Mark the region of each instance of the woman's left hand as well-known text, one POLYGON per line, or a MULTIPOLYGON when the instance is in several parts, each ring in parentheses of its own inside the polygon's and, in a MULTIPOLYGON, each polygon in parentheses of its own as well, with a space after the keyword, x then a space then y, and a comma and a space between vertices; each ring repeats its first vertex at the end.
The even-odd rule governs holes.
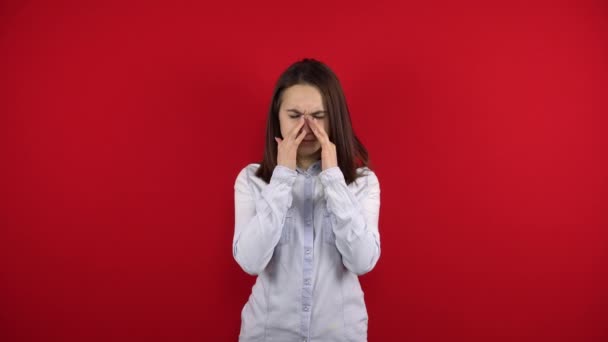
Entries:
POLYGON ((305 117, 313 133, 319 141, 321 145, 321 149, 322 169, 323 171, 332 167, 338 166, 337 160, 336 147, 330 140, 322 125, 314 118, 305 117))

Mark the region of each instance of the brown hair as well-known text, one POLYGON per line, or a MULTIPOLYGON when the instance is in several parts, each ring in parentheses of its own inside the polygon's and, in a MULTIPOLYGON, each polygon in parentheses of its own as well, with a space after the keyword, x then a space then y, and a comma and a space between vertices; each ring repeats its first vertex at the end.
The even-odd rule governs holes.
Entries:
POLYGON ((322 95, 324 108, 327 112, 330 130, 328 134, 331 141, 336 145, 337 160, 338 164, 348 185, 362 175, 356 173, 358 167, 369 167, 368 151, 354 133, 351 122, 350 115, 342 88, 337 77, 328 66, 317 60, 306 58, 291 65, 280 76, 275 86, 270 107, 268 114, 264 155, 260 166, 256 172, 256 176, 268 183, 277 164, 277 143, 274 137, 281 137, 279 118, 279 111, 284 90, 294 85, 304 84, 316 87, 322 95))

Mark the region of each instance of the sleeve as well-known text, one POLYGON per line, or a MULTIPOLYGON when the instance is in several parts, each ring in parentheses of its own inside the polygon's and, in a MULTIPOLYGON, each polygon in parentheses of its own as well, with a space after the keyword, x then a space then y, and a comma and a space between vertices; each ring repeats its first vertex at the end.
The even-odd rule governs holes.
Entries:
POLYGON ((367 174, 363 180, 363 188, 358 198, 347 185, 340 168, 336 166, 323 171, 319 176, 324 187, 325 197, 329 211, 334 215, 334 221, 333 230, 336 237, 336 246, 342 257, 343 263, 346 268, 357 275, 362 275, 372 270, 380 257, 380 242, 378 225, 379 219, 380 197, 380 190, 378 178, 373 171, 367 169, 367 174))
POLYGON ((292 189, 298 172, 277 164, 274 170, 268 185, 261 191, 260 196, 256 199, 248 180, 247 168, 243 169, 238 175, 234 185, 235 193, 235 229, 233 241, 233 256, 244 271, 252 275, 256 275, 262 272, 272 257, 274 249, 280 238, 287 211, 291 205, 293 198, 292 189))

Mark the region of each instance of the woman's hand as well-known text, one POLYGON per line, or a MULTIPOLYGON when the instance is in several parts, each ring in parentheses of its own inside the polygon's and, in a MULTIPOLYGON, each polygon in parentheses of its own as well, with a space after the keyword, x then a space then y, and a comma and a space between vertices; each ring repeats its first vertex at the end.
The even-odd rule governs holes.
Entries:
POLYGON ((336 149, 335 145, 330 140, 322 125, 314 118, 308 118, 307 116, 306 120, 307 120, 312 131, 319 141, 321 145, 321 149, 322 169, 323 171, 332 167, 338 166, 336 149))
POLYGON ((305 120, 300 117, 300 122, 290 131, 284 139, 274 137, 278 144, 277 165, 281 165, 289 168, 295 171, 297 163, 297 151, 299 145, 307 134, 307 130, 303 129, 298 135, 299 130, 304 126, 305 120))

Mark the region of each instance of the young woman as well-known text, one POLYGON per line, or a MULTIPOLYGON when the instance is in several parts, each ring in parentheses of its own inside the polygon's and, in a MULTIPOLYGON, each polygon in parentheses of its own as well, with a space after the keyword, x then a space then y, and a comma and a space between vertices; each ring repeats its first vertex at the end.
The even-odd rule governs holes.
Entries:
POLYGON ((233 256, 244 271, 258 278, 242 311, 239 341, 318 341, 367 341, 368 316, 358 276, 370 271, 374 267, 380 256, 379 222, 380 191, 378 178, 368 166, 368 152, 353 132, 349 112, 341 86, 336 76, 324 63, 311 59, 305 59, 292 65, 280 76, 274 91, 268 116, 264 157, 260 164, 249 164, 238 175, 235 184, 235 230, 233 242, 233 256))

